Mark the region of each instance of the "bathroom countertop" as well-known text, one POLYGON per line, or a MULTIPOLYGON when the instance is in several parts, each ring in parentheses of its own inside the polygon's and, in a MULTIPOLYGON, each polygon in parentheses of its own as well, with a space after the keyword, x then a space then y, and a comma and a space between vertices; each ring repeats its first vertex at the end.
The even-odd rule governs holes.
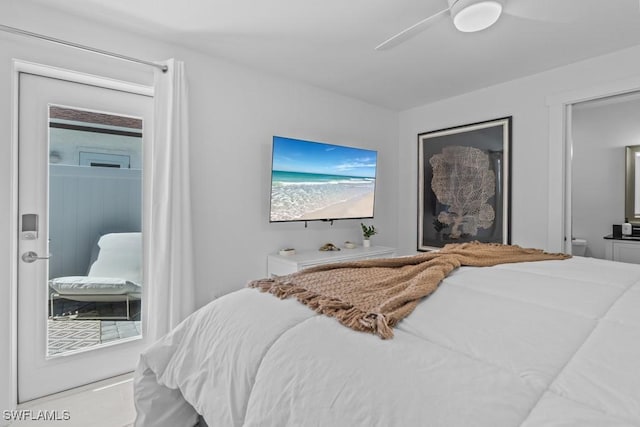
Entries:
POLYGON ((627 236, 615 237, 611 234, 610 234, 603 237, 605 239, 613 240, 630 241, 640 241, 640 236, 627 236))

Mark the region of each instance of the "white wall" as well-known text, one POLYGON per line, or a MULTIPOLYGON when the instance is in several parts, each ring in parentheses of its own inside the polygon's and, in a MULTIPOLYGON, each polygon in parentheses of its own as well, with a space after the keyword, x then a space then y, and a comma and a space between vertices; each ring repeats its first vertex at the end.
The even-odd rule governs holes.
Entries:
MULTIPOLYGON (((360 240, 359 221, 338 221, 332 227, 327 223, 310 223, 306 230, 302 223, 268 224, 271 136, 275 134, 378 150, 379 160, 375 226, 381 230, 374 243, 396 246, 398 195, 397 113, 305 85, 285 80, 168 44, 156 42, 91 22, 35 7, 19 0, 6 0, 0 3, 0 15, 4 24, 132 56, 153 60, 174 57, 185 61, 190 89, 191 169, 197 291, 198 305, 202 305, 217 296, 245 286, 247 281, 266 275, 266 255, 280 247, 315 248, 328 241, 360 240)), ((0 410, 11 407, 11 348, 8 344, 11 306, 9 296, 10 267, 15 260, 9 242, 16 231, 9 227, 12 213, 5 209, 11 196, 11 123, 12 59, 16 58, 151 85, 153 76, 149 68, 0 32, 0 119, 0 186, 0 196, 4 209, 0 209, 0 282, 4 288, 0 304, 0 357, 0 410)))
MULTIPOLYGON (((548 96, 560 94, 568 91, 594 87, 614 81, 632 78, 640 74, 640 46, 607 55, 583 61, 535 75, 507 82, 439 102, 418 107, 401 112, 399 118, 399 196, 398 203, 401 208, 398 214, 398 245, 400 253, 411 253, 416 249, 417 133, 507 116, 513 116, 512 165, 512 242, 523 246, 547 248, 548 229, 549 151, 549 110, 546 103, 548 96)), ((562 182, 551 184, 561 186, 562 182)))
POLYGON ((200 135, 193 137, 196 155, 192 156, 194 203, 194 219, 197 249, 196 260, 196 279, 200 285, 200 299, 207 300, 243 286, 250 279, 264 275, 266 271, 266 255, 282 247, 315 249, 327 242, 341 243, 345 240, 360 241, 359 221, 336 221, 332 227, 327 223, 311 222, 306 230, 303 223, 269 223, 271 135, 291 136, 317 141, 356 146, 378 150, 378 169, 374 223, 381 231, 374 242, 392 246, 396 245, 397 203, 397 114, 312 88, 278 80, 243 69, 218 66, 216 72, 221 76, 213 80, 208 69, 191 70, 191 76, 214 85, 192 94, 192 102, 198 105, 208 105, 208 109, 190 110, 191 119, 205 125, 215 117, 217 124, 191 128, 200 135))
MULTIPOLYGON (((142 138, 121 135, 56 128, 51 127, 49 130, 50 140, 50 153, 55 152, 59 155, 59 160, 53 163, 72 165, 80 165, 81 152, 90 153, 103 153, 109 155, 123 156, 127 167, 134 169, 142 169, 142 138)), ((74 124, 79 122, 70 122, 74 124)))
POLYGON ((605 244, 602 236, 612 233, 612 224, 620 224, 624 221, 625 209, 625 145, 640 145, 640 94, 619 96, 576 104, 573 109, 572 122, 573 155, 572 160, 572 234, 576 237, 587 239, 588 243, 586 255, 605 259, 605 244))

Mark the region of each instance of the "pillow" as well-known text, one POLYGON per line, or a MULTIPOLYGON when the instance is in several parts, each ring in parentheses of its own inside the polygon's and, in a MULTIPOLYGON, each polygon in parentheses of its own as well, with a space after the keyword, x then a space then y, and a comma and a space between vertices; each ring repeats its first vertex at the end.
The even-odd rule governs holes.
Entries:
POLYGON ((98 245, 99 240, 102 236, 102 234, 99 234, 94 240, 91 247, 92 248, 88 265, 87 269, 88 270, 84 273, 88 275, 88 273, 92 265, 96 260, 100 251, 100 247, 98 245))
POLYGON ((98 277, 77 276, 58 277, 48 281, 50 288, 61 295, 95 295, 99 294, 106 295, 124 295, 130 293, 137 293, 141 291, 141 286, 125 279, 118 278, 98 277))
POLYGON ((110 278, 111 277, 121 278, 138 284, 142 284, 142 241, 140 232, 133 232, 131 233, 112 233, 106 234, 100 237, 97 243, 99 250, 97 257, 90 267, 87 276, 92 277, 110 278))

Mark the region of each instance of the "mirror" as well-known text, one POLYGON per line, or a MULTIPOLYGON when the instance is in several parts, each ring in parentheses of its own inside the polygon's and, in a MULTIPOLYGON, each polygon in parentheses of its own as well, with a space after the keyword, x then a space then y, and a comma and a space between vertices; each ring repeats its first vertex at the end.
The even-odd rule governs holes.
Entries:
POLYGON ((625 195, 625 217, 632 223, 640 223, 640 145, 626 146, 626 172, 625 195))

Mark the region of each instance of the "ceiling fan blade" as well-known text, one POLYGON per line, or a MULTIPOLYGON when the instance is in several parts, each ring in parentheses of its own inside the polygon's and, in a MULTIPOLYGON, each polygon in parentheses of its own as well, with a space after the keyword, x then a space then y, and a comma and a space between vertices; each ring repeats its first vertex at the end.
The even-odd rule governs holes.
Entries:
POLYGON ((504 13, 522 18, 548 22, 553 23, 567 23, 592 20, 608 16, 624 16, 630 14, 637 13, 639 9, 638 0, 610 0, 606 1, 598 0, 508 0, 505 4, 504 13))
POLYGON ((448 12, 451 8, 446 8, 426 18, 384 41, 374 48, 376 51, 387 50, 396 46, 416 35, 428 27, 428 26, 432 21, 448 12))
POLYGON ((551 22, 568 22, 573 19, 575 11, 575 5, 568 1, 564 0, 537 0, 533 1, 529 0, 513 0, 505 2, 504 13, 522 18, 551 22))

